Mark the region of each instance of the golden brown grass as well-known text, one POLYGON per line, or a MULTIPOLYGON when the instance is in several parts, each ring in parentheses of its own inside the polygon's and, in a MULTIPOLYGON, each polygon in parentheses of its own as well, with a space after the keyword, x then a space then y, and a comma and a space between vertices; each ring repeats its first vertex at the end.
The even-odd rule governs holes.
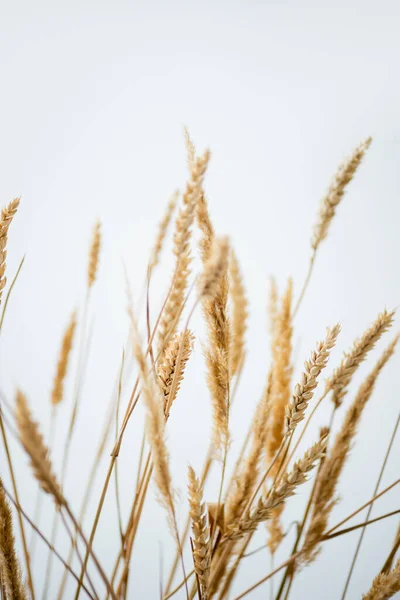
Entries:
POLYGON ((74 312, 71 317, 70 322, 65 332, 63 337, 53 385, 51 400, 52 405, 55 406, 61 402, 63 398, 64 381, 67 373, 68 363, 72 347, 76 325, 76 312, 74 312))
MULTIPOLYGON (((161 557, 169 572, 160 574, 159 597, 164 600, 177 596, 202 600, 238 600, 247 596, 265 597, 259 587, 283 570, 280 584, 271 595, 272 600, 287 600, 295 588, 297 571, 314 563, 330 538, 339 536, 344 544, 349 531, 361 529, 398 514, 397 510, 357 524, 348 522, 399 483, 400 478, 383 490, 376 488, 374 497, 332 527, 333 508, 337 503, 340 478, 358 433, 363 434, 361 419, 384 366, 393 355, 399 335, 388 345, 355 394, 353 388, 353 376, 396 319, 394 311, 384 309, 338 363, 332 365, 331 352, 338 341, 340 325, 331 326, 304 364, 298 380, 292 373, 299 368, 293 348, 300 334, 295 316, 304 298, 317 251, 327 235, 334 215, 372 140, 363 141, 339 169, 322 202, 312 236, 312 258, 305 284, 298 288, 290 277, 281 289, 272 278, 268 305, 271 359, 261 377, 267 380, 264 390, 257 391, 253 384, 242 390, 241 377, 252 351, 247 339, 249 308, 245 284, 246 275, 231 241, 215 232, 204 182, 211 153, 198 154, 187 129, 185 135, 189 176, 176 216, 172 250, 175 264, 167 293, 154 305, 150 285, 167 245, 167 233, 180 197, 176 191, 161 218, 145 276, 146 321, 136 322, 133 298, 129 298, 129 346, 124 346, 122 363, 116 375, 118 387, 91 471, 78 519, 68 500, 64 483, 67 470, 78 482, 73 465, 69 465, 69 451, 80 421, 78 409, 85 375, 87 329, 98 271, 101 240, 100 222, 96 224, 91 242, 77 366, 75 373, 69 365, 77 324, 74 312, 63 335, 50 399, 54 409, 64 398, 63 390, 68 377, 76 379, 67 438, 56 440, 64 449, 60 477, 50 458, 55 440, 45 441, 24 394, 17 389, 15 412, 1 393, 0 424, 12 485, 11 499, 19 521, 29 519, 17 491, 13 448, 6 437, 13 434, 28 455, 32 473, 42 491, 52 496, 56 503, 46 521, 53 522, 50 542, 36 522, 35 531, 46 542, 51 557, 46 568, 45 589, 39 590, 21 525, 23 552, 19 558, 6 491, 0 482, 0 592, 6 600, 35 598, 35 591, 45 598, 89 598, 120 600, 140 597, 131 564, 140 558, 140 544, 148 533, 144 528, 145 506, 154 485, 175 543, 161 557), (195 427, 208 399, 212 410, 211 433, 203 432, 208 448, 198 476, 188 467, 188 502, 182 502, 167 442, 167 431, 185 401, 193 408, 192 419, 179 425, 186 428, 195 427), (129 484, 123 486, 119 464, 125 457, 125 444, 140 405, 145 408, 145 432, 135 472, 130 464, 129 484), (238 593, 234 587, 238 575, 252 572, 253 543, 259 529, 266 548, 278 564, 259 580, 238 593), (107 548, 109 560, 106 569, 97 556, 96 533, 103 524, 105 504, 115 506, 115 528, 118 540, 107 548), (232 403, 242 397, 246 403, 247 431, 237 455, 230 436, 232 403), (189 358, 203 349, 204 373, 208 398, 194 398, 190 387, 183 384, 201 357, 189 358), (87 510, 106 449, 110 454, 109 463, 91 521, 87 510), (286 508, 295 493, 304 500, 296 519, 297 529, 287 528, 286 508), (68 560, 58 551, 57 526, 63 527, 70 543, 68 560), (318 411, 321 416, 313 446, 301 449, 318 411), (194 314, 201 305, 206 335, 197 335, 194 314), (66 575, 52 579, 52 559, 59 561, 66 575), (202 268, 193 267, 196 240, 202 268), (109 432, 115 427, 115 440, 109 441, 109 432), (160 307, 154 321, 151 308, 160 307), (262 396, 254 409, 254 394, 262 396), (330 369, 324 389, 322 376, 330 369), (181 528, 180 517, 186 516, 186 526, 181 528), (24 588, 24 572, 30 588, 24 588), (115 480, 115 499, 110 497, 115 480), (343 421, 337 427, 334 416, 343 421), (329 395, 334 403, 323 402, 329 395), (142 343, 140 331, 147 332, 142 343)), ((364 598, 370 600, 389 598, 400 589, 399 538, 382 540, 386 547, 386 562, 364 598)), ((9 225, 19 205, 18 198, 3 209, 0 220, 0 296, 6 284, 5 267, 9 225)), ((88 433, 88 447, 96 446, 88 433)), ((354 477, 367 477, 368 469, 354 477)), ((372 584, 366 577, 365 590, 372 584)), ((192 448, 186 448, 189 462, 192 448)))
POLYGON ((0 581, 1 583, 0 587, 3 591, 6 599, 21 600, 26 600, 28 597, 22 578, 21 569, 15 545, 15 541, 11 508, 5 494, 2 481, 0 477, 0 581))

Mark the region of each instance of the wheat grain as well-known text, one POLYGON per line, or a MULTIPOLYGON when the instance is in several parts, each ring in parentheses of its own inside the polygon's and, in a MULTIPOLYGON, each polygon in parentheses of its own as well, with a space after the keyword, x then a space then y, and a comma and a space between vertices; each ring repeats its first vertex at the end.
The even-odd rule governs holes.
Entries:
POLYGON ((337 337, 340 331, 340 327, 337 323, 333 328, 327 330, 325 340, 318 343, 316 349, 312 354, 310 360, 305 362, 305 369, 303 373, 299 384, 296 385, 291 402, 286 408, 286 413, 287 429, 288 433, 293 433, 298 424, 304 419, 305 411, 313 395, 314 391, 318 384, 318 378, 322 370, 325 368, 328 361, 330 352, 336 342, 337 337))
POLYGON ((34 475, 43 491, 53 496, 57 505, 65 504, 61 489, 53 472, 51 462, 49 456, 49 451, 44 442, 43 437, 39 430, 38 424, 33 420, 26 397, 20 390, 17 390, 16 401, 16 419, 20 440, 30 459, 34 475))
POLYGON ((100 250, 101 244, 101 225, 99 221, 95 225, 93 232, 91 245, 89 253, 88 274, 88 290, 92 287, 96 279, 98 267, 100 250))
POLYGON ((15 540, 13 531, 12 514, 6 495, 4 491, 2 479, 0 477, 0 581, 2 582, 6 592, 6 600, 28 600, 27 592, 22 580, 21 569, 15 546, 15 540))
POLYGON ((392 597, 396 592, 400 591, 400 558, 396 563, 394 569, 387 573, 381 573, 375 578, 369 591, 362 596, 363 600, 386 600, 392 597))
POLYGON ((212 254, 210 256, 205 263, 203 271, 199 280, 198 291, 199 298, 209 302, 213 300, 218 291, 221 280, 226 274, 228 265, 229 247, 228 238, 224 237, 215 240, 212 254))
POLYGON ((307 475, 314 467, 316 463, 324 454, 326 450, 327 438, 322 438, 311 447, 305 454, 302 459, 298 460, 291 471, 286 473, 282 478, 278 486, 271 489, 267 497, 260 497, 256 507, 247 511, 243 517, 236 523, 226 528, 224 539, 238 539, 248 532, 254 531, 260 522, 268 520, 271 516, 272 511, 283 503, 291 496, 295 493, 296 488, 307 480, 307 475))
POLYGON ((6 266, 6 260, 7 252, 6 248, 8 240, 8 229, 17 211, 20 202, 20 198, 15 198, 4 208, 2 210, 0 218, 0 300, 1 302, 2 293, 7 281, 5 274, 6 266))
POLYGON ((51 402, 53 406, 59 404, 63 398, 63 388, 68 366, 69 358, 71 352, 76 326, 76 312, 74 312, 71 317, 70 322, 63 336, 59 358, 57 365, 56 372, 53 384, 53 388, 51 398, 51 402))
POLYGON ((186 366, 193 348, 194 336, 190 331, 186 330, 176 335, 169 342, 162 357, 162 360, 158 367, 158 374, 162 391, 164 396, 164 411, 166 418, 168 418, 167 407, 171 407, 176 398, 178 392, 183 378, 186 366), (176 383, 171 397, 171 389, 175 378, 176 383), (179 351, 182 346, 182 350, 178 366, 179 351))
POLYGON ((179 212, 176 222, 174 240, 174 253, 176 258, 176 262, 172 285, 160 322, 158 330, 159 343, 162 351, 167 340, 168 336, 172 335, 176 329, 183 306, 185 292, 187 288, 191 262, 190 247, 191 230, 195 214, 196 206, 199 200, 201 193, 203 180, 209 160, 209 153, 207 150, 203 156, 198 158, 191 172, 191 176, 183 196, 183 205, 179 212))
POLYGON ((203 500, 203 490, 200 482, 196 477, 193 467, 189 467, 188 472, 189 483, 188 487, 189 493, 190 517, 192 525, 193 539, 193 555, 195 571, 199 581, 201 590, 201 600, 208 600, 208 581, 210 572, 211 552, 211 546, 210 531, 205 504, 203 500))
POLYGON ((246 296, 241 272, 235 251, 231 248, 229 268, 230 287, 230 295, 232 302, 231 334, 230 353, 230 376, 232 377, 236 374, 243 363, 245 351, 245 336, 247 327, 248 311, 248 302, 246 296))
POLYGON ((189 169, 189 171, 191 171, 195 163, 196 157, 196 149, 192 139, 190 135, 189 130, 187 126, 184 126, 184 133, 185 143, 187 154, 187 161, 189 169))
MULTIPOLYGON (((292 370, 291 360, 292 346, 292 333, 293 333, 291 316, 292 300, 292 281, 289 279, 286 291, 283 297, 281 307, 276 318, 276 324, 274 328, 274 335, 272 347, 273 366, 272 377, 271 400, 272 409, 268 450, 268 460, 271 460, 276 454, 282 442, 284 436, 285 418, 285 411, 290 399, 290 389, 292 370)), ((278 463, 274 467, 279 468, 278 463)))
POLYGON ((367 150, 371 143, 372 139, 368 138, 359 145, 355 149, 348 159, 341 164, 325 196, 322 201, 317 221, 313 229, 313 234, 311 244, 313 251, 316 252, 319 245, 326 237, 328 233, 329 226, 335 214, 337 208, 344 195, 346 187, 352 179, 367 150))
POLYGON ((392 325, 395 311, 388 312, 384 310, 364 333, 360 338, 355 341, 350 352, 344 354, 341 364, 334 371, 332 375, 326 382, 326 391, 332 391, 332 400, 336 406, 340 406, 347 391, 347 388, 353 375, 359 366, 365 359, 367 355, 374 347, 377 342, 383 334, 392 325))

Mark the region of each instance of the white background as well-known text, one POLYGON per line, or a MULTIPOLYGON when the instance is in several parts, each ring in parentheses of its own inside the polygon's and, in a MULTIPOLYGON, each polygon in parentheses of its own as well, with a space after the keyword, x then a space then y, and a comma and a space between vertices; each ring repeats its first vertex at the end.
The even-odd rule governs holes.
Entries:
MULTIPOLYGON (((1 338, 1 388, 11 400, 18 384, 28 394, 33 410, 47 432, 50 412, 49 399, 60 338, 74 306, 82 307, 90 232, 96 218, 102 219, 104 239, 100 270, 89 311, 95 332, 65 493, 78 508, 118 369, 128 327, 122 263, 126 263, 136 300, 140 293, 147 258, 163 208, 175 187, 184 188, 186 168, 182 128, 187 123, 199 149, 210 147, 213 155, 205 184, 216 231, 229 234, 241 262, 250 301, 248 360, 232 418, 234 455, 265 382, 269 358, 266 311, 269 274, 275 274, 282 289, 289 274, 294 277, 296 293, 303 281, 310 252, 309 239, 318 204, 339 162, 363 139, 372 134, 374 143, 347 194, 318 257, 312 282, 296 323, 296 374, 326 327, 340 320, 343 329, 334 362, 382 309, 400 304, 399 241, 400 156, 399 13, 398 2, 236 1, 201 2, 27 2, 18 0, 1 4, 0 35, 0 196, 2 206, 21 193, 21 208, 10 230, 8 268, 10 280, 25 252, 27 258, 8 311, 1 338)), ((374 397, 366 411, 357 444, 339 486, 343 500, 332 515, 332 525, 370 497, 399 407, 399 359, 397 355, 382 375, 374 397)), ((193 321, 199 340, 167 431, 175 484, 181 491, 178 513, 184 514, 187 462, 200 469, 210 433, 210 402, 203 381, 201 318, 193 321)), ((161 553, 166 573, 173 546, 161 508, 151 499, 147 504, 133 559, 130 598, 157 598, 161 553)), ((348 537, 328 542, 318 562, 297 576, 291 597, 339 599, 357 537, 348 537)), ((398 524, 395 517, 369 529, 348 597, 358 599, 382 566, 398 524)), ((141 408, 130 426, 120 468, 125 519, 133 491, 142 426, 141 408)), ((96 541, 97 552, 109 568, 113 563, 118 541, 114 489, 111 485, 96 541)), ((234 588, 237 593, 269 571, 269 555, 264 551, 247 562, 234 588)), ((27 470, 25 457, 15 448, 23 505, 32 513, 36 489, 27 470)), ((73 391, 76 351, 58 429, 54 461, 58 469, 73 391)), ((154 311, 165 292, 172 263, 167 257, 153 287, 154 311)), ((39 590, 44 580, 46 551, 39 541, 34 571, 39 590)), ((374 516, 398 508, 399 490, 395 490, 374 509, 374 516)), ((398 442, 384 478, 383 486, 397 478, 398 442)), ((301 494, 288 505, 284 522, 295 520, 304 499, 301 494)), ((51 503, 46 501, 42 527, 48 533, 52 517, 51 503)), ((215 501, 218 466, 207 490, 207 500, 215 501)), ((54 598, 60 571, 56 571, 48 597, 54 598)), ((268 586, 263 586, 252 597, 268 598, 268 586)), ((365 364, 353 383, 358 384, 369 368, 365 364)), ((100 477, 94 491, 92 513, 100 490, 100 477)), ((323 423, 330 410, 326 407, 315 421, 323 423)), ((8 481, 5 459, 1 454, 1 472, 8 481)), ((128 373, 125 401, 134 378, 128 373)), ((285 558, 290 539, 275 562, 285 558)), ((318 435, 315 427, 306 441, 310 442, 318 435)), ((266 539, 262 529, 257 544, 266 539)))

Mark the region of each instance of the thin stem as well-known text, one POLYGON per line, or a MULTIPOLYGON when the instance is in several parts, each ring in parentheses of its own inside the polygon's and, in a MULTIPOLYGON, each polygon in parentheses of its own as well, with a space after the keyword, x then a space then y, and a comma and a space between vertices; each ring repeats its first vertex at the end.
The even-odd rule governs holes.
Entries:
MULTIPOLYGON (((62 489, 64 489, 72 439, 75 428, 76 420, 79 406, 81 389, 86 367, 89 349, 85 344, 90 292, 90 288, 88 288, 86 293, 83 312, 82 325, 78 354, 78 363, 75 384, 73 409, 71 414, 67 439, 65 443, 62 461, 60 481, 62 489)), ((43 593, 42 600, 46 600, 52 573, 53 557, 49 554, 45 571, 47 584, 44 589, 43 593)), ((54 545, 57 539, 59 525, 58 512, 56 511, 53 517, 51 540, 54 545)))
POLYGON ((312 273, 316 255, 316 251, 314 250, 312 255, 310 261, 308 272, 299 297, 293 312, 292 318, 294 318, 298 311, 307 289, 311 278, 312 273))
POLYGON ((267 575, 247 589, 238 596, 235 597, 234 600, 239 600, 247 595, 256 589, 265 582, 278 572, 284 568, 289 564, 295 560, 301 555, 302 551, 299 551, 297 554, 292 556, 287 560, 272 571, 267 575))
POLYGON ((20 263, 16 273, 11 283, 6 296, 0 320, 0 332, 1 332, 9 300, 11 293, 20 273, 21 270, 24 263, 25 257, 27 255, 24 255, 20 263))
POLYGON ((393 488, 400 483, 400 479, 399 478, 367 502, 336 525, 329 530, 325 535, 326 536, 330 535, 334 531, 349 520, 351 519, 367 507, 377 499, 385 494, 393 488))
MULTIPOLYGON (((122 546, 124 542, 123 528, 122 523, 122 516, 120 498, 119 488, 118 469, 118 463, 115 466, 115 485, 116 499, 118 522, 120 534, 121 542, 122 546)), ((119 414, 121 397, 122 389, 122 381, 124 365, 124 359, 125 355, 123 350, 122 356, 120 372, 119 380, 118 385, 118 394, 116 410, 115 427, 116 425, 116 440, 118 436, 119 426, 119 414)))
MULTIPOLYGON (((386 466, 388 460, 390 455, 400 422, 400 411, 399 413, 387 448, 383 462, 374 490, 373 495, 377 494, 379 488, 383 477, 386 466)), ((342 596, 342 600, 345 598, 355 566, 364 537, 365 529, 362 529, 353 558, 351 564, 345 584, 342 596)), ((373 503, 371 503, 368 509, 365 520, 368 521, 372 511, 373 507, 373 503)))
POLYGON ((338 531, 329 535, 322 536, 323 541, 331 539, 345 534, 351 532, 360 528, 364 528, 370 524, 378 522, 387 518, 395 515, 400 514, 400 509, 390 512, 370 520, 367 520, 357 525, 347 528, 338 531))

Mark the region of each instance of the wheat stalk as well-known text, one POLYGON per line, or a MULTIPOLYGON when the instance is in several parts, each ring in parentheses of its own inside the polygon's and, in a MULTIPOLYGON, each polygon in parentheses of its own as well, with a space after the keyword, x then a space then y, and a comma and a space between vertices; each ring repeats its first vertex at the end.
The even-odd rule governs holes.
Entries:
POLYGON ((154 247, 151 254, 151 258, 149 264, 149 269, 150 273, 158 264, 166 235, 174 212, 178 201, 179 195, 179 190, 176 190, 172 195, 169 201, 164 215, 159 225, 158 231, 154 247))
POLYGON ((289 279, 286 291, 283 297, 281 307, 277 315, 272 346, 272 356, 273 360, 272 375, 271 401, 272 409, 270 428, 271 427, 268 448, 268 458, 270 462, 277 452, 282 442, 284 436, 285 418, 285 410, 290 398, 290 389, 292 370, 291 360, 292 346, 292 335, 293 331, 291 318, 292 300, 292 281, 289 279))
POLYGON ((259 523, 268 520, 271 516, 271 511, 286 501, 288 497, 292 496, 295 492, 296 488, 307 480, 307 475, 314 467, 316 463, 324 454, 326 450, 327 438, 325 437, 316 442, 305 454, 302 459, 298 460, 291 471, 286 473, 282 478, 278 486, 271 489, 267 497, 260 497, 256 507, 247 511, 243 517, 238 522, 227 527, 224 536, 224 540, 233 539, 238 539, 248 532, 254 531, 257 527, 259 523))

